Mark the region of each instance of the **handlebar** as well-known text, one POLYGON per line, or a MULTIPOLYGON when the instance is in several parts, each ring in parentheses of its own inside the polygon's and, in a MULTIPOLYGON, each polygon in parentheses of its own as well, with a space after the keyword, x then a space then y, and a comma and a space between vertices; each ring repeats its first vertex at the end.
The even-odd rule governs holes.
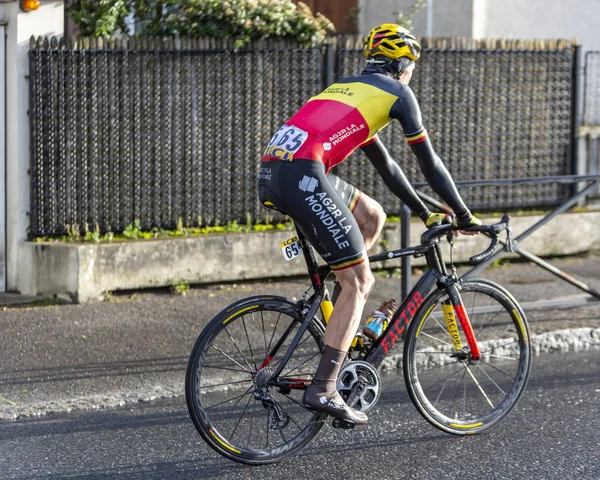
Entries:
POLYGON ((510 250, 512 246, 511 238, 510 217, 508 214, 504 214, 500 221, 497 224, 473 226, 468 228, 459 228, 449 224, 435 227, 423 233, 421 239, 422 243, 427 244, 435 239, 451 233, 452 231, 463 230, 469 232, 482 232, 491 237, 491 242, 487 249, 480 253, 469 258, 469 263, 473 265, 480 263, 492 255, 499 241, 499 233, 505 230, 507 231, 507 244, 510 250))

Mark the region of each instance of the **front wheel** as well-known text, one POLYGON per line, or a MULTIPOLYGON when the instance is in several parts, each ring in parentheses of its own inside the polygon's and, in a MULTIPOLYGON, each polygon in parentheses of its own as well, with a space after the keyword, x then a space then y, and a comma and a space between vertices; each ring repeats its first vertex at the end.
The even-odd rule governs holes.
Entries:
POLYGON ((465 310, 470 320, 481 355, 480 360, 474 360, 469 353, 468 343, 459 323, 445 317, 443 308, 450 303, 445 289, 438 289, 430 295, 419 309, 409 328, 404 348, 404 375, 409 394, 418 411, 434 426, 446 432, 462 435, 478 433, 501 421, 514 407, 525 388, 531 365, 531 347, 528 323, 522 310, 511 295, 502 288, 488 281, 465 280, 459 290, 465 310))
POLYGON ((220 454, 237 462, 254 465, 277 462, 304 447, 322 428, 325 416, 309 410, 302 405, 303 388, 311 381, 321 357, 324 330, 320 321, 315 318, 310 323, 274 385, 269 380, 282 359, 299 328, 303 317, 297 305, 281 297, 267 297, 261 296, 244 299, 225 309, 209 322, 196 341, 189 360, 186 376, 186 397, 189 413, 197 430, 205 441, 220 454))

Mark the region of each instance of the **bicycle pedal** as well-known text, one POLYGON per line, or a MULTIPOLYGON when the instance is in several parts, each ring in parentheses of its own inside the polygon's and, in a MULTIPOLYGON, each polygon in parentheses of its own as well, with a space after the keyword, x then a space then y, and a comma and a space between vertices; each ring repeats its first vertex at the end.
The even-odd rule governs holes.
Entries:
POLYGON ((350 429, 354 428, 357 424, 353 422, 337 418, 333 420, 332 425, 333 428, 350 429))

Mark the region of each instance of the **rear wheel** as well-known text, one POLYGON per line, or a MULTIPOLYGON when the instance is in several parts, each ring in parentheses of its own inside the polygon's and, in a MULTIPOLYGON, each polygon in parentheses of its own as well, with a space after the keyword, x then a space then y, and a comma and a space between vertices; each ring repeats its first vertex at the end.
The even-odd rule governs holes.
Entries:
POLYGON ((464 435, 478 433, 494 425, 504 418, 516 404, 526 385, 531 365, 531 350, 529 330, 524 313, 513 297, 501 287, 489 281, 465 280, 460 291, 465 310, 470 320, 481 354, 480 361, 471 358, 467 341, 459 322, 447 321, 443 311, 444 304, 449 304, 448 295, 444 289, 437 290, 430 295, 419 309, 409 328, 404 349, 404 376, 411 399, 421 414, 434 426, 449 433, 464 435))
POLYGON ((320 359, 323 346, 323 328, 319 320, 313 319, 279 377, 277 385, 269 385, 268 380, 284 356, 301 323, 302 316, 297 305, 280 297, 253 297, 241 301, 222 311, 210 322, 198 337, 189 360, 186 376, 186 397, 189 413, 200 435, 212 448, 229 459, 242 463, 255 465, 277 462, 303 448, 322 428, 325 417, 307 409, 301 404, 305 386, 311 381, 320 359))

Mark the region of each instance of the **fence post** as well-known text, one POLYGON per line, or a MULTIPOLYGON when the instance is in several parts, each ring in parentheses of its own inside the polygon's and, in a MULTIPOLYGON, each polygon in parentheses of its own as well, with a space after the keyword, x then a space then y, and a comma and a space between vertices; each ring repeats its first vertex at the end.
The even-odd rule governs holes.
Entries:
MULTIPOLYGON (((411 210, 402 202, 400 212, 400 228, 401 240, 400 238, 401 248, 410 248, 411 210)), ((411 289, 411 256, 405 256, 401 258, 401 285, 402 301, 406 299, 411 289)))
MULTIPOLYGON (((581 45, 573 45, 573 56, 571 78, 571 146, 570 150, 571 158, 571 173, 576 175, 585 173, 585 168, 579 160, 578 155, 579 150, 578 146, 579 140, 580 111, 579 104, 580 99, 579 94, 580 90, 579 85, 581 78, 580 66, 581 66, 581 45)), ((573 195, 582 188, 583 184, 577 183, 573 185, 573 195)))
POLYGON ((325 69, 326 74, 325 79, 326 84, 324 87, 331 85, 334 81, 335 59, 334 52, 335 46, 334 48, 334 43, 335 42, 331 41, 326 44, 325 69))

